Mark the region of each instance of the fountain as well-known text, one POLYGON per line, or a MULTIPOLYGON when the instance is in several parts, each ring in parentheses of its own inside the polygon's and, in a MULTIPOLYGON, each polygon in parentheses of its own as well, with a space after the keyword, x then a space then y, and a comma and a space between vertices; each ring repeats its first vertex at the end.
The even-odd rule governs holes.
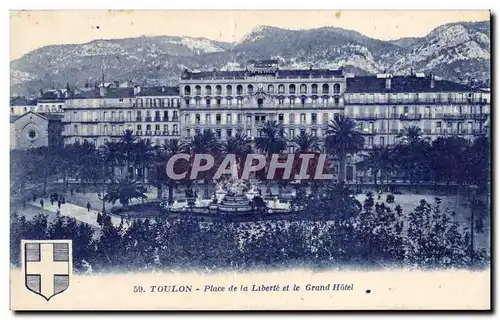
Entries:
POLYGON ((212 203, 209 207, 210 211, 218 211, 222 213, 250 213, 253 209, 251 201, 244 193, 248 188, 245 183, 241 180, 233 179, 227 180, 229 181, 219 183, 215 192, 215 198, 217 201, 216 203, 212 203))

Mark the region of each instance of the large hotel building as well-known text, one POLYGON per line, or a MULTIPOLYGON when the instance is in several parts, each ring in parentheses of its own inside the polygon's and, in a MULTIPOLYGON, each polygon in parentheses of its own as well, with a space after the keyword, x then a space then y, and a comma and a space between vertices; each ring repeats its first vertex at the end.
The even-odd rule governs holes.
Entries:
MULTIPOLYGON (((259 136, 261 125, 268 120, 274 120, 282 124, 289 139, 304 131, 320 137, 324 135, 326 124, 338 114, 344 114, 356 120, 360 130, 365 136, 365 147, 394 144, 401 129, 411 126, 419 126, 425 136, 433 139, 439 136, 454 135, 470 138, 487 133, 490 113, 490 91, 441 79, 432 74, 414 73, 403 75, 381 74, 374 76, 350 76, 342 70, 314 69, 280 69, 276 60, 259 61, 250 61, 245 70, 229 71, 216 70, 199 72, 184 71, 180 77, 178 87, 143 87, 127 83, 105 83, 71 92, 65 92, 49 101, 40 99, 36 109, 60 113, 62 108, 64 129, 62 135, 66 144, 85 140, 99 145, 119 139, 125 129, 132 130, 135 135, 149 139, 156 144, 163 144, 169 139, 188 139, 204 129, 212 129, 220 139, 226 139, 239 132, 251 137, 259 136)), ((11 112, 24 113, 28 106, 11 107, 11 112)))

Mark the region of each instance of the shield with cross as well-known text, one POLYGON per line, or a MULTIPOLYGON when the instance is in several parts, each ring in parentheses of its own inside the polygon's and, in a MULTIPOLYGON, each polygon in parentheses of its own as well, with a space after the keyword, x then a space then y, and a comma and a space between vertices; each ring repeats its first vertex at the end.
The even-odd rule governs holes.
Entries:
POLYGON ((23 240, 22 245, 23 258, 24 264, 25 284, 27 289, 43 297, 48 301, 54 296, 63 292, 69 287, 69 283, 72 270, 72 240, 23 240))

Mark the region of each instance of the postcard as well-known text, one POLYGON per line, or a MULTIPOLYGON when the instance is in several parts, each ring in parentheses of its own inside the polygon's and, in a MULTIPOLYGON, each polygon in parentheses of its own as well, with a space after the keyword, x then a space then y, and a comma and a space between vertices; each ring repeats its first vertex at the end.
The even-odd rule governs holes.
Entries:
POLYGON ((488 310, 491 306, 491 56, 490 11, 76 11, 11 11, 10 110, 10 285, 12 310, 488 310))

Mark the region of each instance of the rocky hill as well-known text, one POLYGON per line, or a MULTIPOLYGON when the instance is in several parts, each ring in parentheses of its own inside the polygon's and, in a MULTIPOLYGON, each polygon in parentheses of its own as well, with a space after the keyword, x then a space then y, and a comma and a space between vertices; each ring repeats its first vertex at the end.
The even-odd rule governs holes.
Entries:
POLYGON ((490 21, 446 24, 435 29, 426 36, 419 38, 406 38, 390 41, 383 41, 367 37, 355 31, 329 27, 306 30, 290 30, 266 26, 261 26, 253 30, 237 43, 225 43, 203 38, 164 36, 90 41, 84 44, 55 45, 39 48, 11 62, 11 94, 33 95, 41 88, 82 85, 87 81, 95 81, 101 78, 103 70, 107 80, 130 80, 143 84, 175 84, 182 70, 188 68, 193 70, 230 69, 243 68, 249 59, 276 58, 282 67, 309 68, 307 67, 335 68, 342 67, 356 74, 372 74, 387 71, 398 73, 409 73, 411 69, 417 72, 433 72, 444 78, 459 81, 472 77, 489 84, 490 74, 490 21))

